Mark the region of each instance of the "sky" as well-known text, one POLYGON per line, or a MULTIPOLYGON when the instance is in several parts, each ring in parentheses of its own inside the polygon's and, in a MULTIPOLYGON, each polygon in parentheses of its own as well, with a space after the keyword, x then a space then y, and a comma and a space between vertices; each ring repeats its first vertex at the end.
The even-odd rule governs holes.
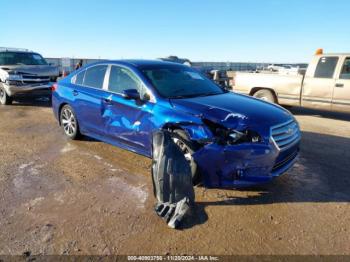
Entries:
POLYGON ((40 53, 45 57, 75 57, 113 59, 131 58, 152 59, 174 55, 196 61, 302 63, 309 60, 317 48, 322 48, 327 52, 350 52, 350 22, 349 17, 350 1, 345 0, 177 0, 16 0, 0 0, 1 17, 0 38, 0 46, 27 48, 40 53))

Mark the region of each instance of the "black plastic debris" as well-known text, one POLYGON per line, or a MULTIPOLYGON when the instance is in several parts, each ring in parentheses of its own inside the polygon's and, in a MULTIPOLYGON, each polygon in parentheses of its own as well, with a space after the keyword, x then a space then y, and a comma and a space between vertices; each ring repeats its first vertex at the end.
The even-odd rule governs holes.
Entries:
POLYGON ((155 207, 155 210, 157 214, 167 222, 168 226, 175 229, 179 227, 185 215, 190 211, 190 207, 191 205, 188 198, 186 197, 176 203, 172 204, 168 202, 164 203, 160 203, 158 202, 155 207))
POLYGON ((189 163, 177 145, 173 141, 172 133, 168 131, 156 131, 153 136, 153 154, 152 175, 154 190, 154 194, 157 200, 155 208, 156 214, 165 220, 169 227, 178 229, 183 219, 190 211, 194 204, 195 197, 192 180, 190 164, 189 163))

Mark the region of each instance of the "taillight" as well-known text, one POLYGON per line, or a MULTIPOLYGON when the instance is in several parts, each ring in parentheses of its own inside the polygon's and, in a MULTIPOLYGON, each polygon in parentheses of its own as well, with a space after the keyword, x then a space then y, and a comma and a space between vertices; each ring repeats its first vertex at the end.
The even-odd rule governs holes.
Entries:
POLYGON ((53 92, 57 90, 58 86, 57 83, 54 83, 51 87, 51 91, 53 92))

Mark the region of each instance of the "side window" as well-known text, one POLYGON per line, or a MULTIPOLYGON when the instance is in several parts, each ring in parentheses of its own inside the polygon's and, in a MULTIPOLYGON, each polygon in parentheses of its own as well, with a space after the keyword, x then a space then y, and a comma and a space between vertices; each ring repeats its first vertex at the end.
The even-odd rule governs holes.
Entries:
POLYGON ((107 65, 97 65, 99 66, 94 66, 87 69, 86 68, 85 76, 83 81, 83 85, 95 88, 102 89, 105 75, 107 67, 107 65))
POLYGON ((117 93, 121 93, 125 90, 130 89, 137 89, 142 96, 144 92, 144 90, 141 81, 136 77, 134 73, 129 70, 122 67, 116 66, 112 66, 111 68, 109 80, 108 90, 117 93))
POLYGON ((321 57, 316 68, 316 69, 314 77, 317 78, 333 78, 334 72, 338 61, 338 57, 321 57))
POLYGON ((83 83, 85 72, 85 70, 79 73, 75 76, 75 81, 74 83, 78 85, 82 85, 83 83))
POLYGON ((340 79, 350 79, 350 57, 347 57, 344 62, 340 76, 340 79))

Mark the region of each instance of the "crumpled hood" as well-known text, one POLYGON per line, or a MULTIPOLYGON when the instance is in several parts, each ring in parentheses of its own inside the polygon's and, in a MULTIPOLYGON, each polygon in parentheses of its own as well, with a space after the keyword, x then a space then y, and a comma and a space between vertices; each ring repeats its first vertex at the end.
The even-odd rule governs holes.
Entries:
POLYGON ((23 74, 24 75, 26 74, 40 76, 57 76, 59 75, 59 71, 57 66, 45 65, 2 65, 4 66, 0 66, 0 68, 10 74, 11 73, 23 74))
POLYGON ((213 122, 220 124, 228 128, 239 130, 243 130, 250 127, 257 127, 257 126, 266 130, 272 126, 286 122, 294 118, 287 110, 286 110, 277 105, 246 96, 229 92, 224 94, 218 95, 192 98, 182 99, 171 99, 170 101, 175 108, 182 111, 208 119, 213 122))

